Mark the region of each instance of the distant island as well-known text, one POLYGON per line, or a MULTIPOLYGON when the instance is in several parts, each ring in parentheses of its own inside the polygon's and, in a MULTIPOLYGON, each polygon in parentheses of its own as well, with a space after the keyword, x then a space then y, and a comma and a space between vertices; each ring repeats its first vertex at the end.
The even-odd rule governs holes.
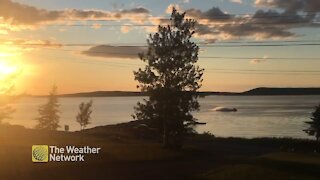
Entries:
POLYGON ((320 88, 275 88, 259 87, 261 88, 257 88, 244 92, 240 93, 239 95, 320 95, 320 88))
MULTIPOLYGON (((260 88, 255 88, 247 91, 241 92, 221 92, 207 91, 197 92, 197 94, 201 96, 201 97, 213 95, 236 96, 234 95, 241 96, 258 96, 279 95, 320 95, 320 88, 282 88, 262 87, 258 87, 260 88)), ((131 91, 95 91, 91 92, 85 92, 66 94, 62 94, 58 96, 62 97, 120 97, 141 96, 147 96, 149 95, 145 92, 131 91)), ((33 96, 36 97, 43 97, 41 96, 33 96)))

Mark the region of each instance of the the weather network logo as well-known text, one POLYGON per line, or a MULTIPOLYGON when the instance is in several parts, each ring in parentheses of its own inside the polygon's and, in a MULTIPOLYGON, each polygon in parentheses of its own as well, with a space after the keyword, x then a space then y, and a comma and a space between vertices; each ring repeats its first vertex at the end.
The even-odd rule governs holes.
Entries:
POLYGON ((48 162, 48 156, 49 150, 48 145, 33 145, 32 148, 32 162, 48 162))

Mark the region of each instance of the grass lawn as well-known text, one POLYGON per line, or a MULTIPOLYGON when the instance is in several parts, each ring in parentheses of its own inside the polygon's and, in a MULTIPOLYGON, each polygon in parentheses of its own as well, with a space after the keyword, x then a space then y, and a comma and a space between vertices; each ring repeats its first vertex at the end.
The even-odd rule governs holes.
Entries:
POLYGON ((109 126, 96 128, 82 132, 50 132, 26 129, 20 127, 0 126, 0 180, 23 179, 119 179, 150 179, 154 180, 161 179, 210 179, 219 180, 230 179, 234 180, 239 179, 257 179, 261 180, 268 179, 320 179, 320 155, 312 152, 319 147, 319 143, 312 141, 288 139, 271 139, 265 138, 260 139, 216 138, 206 135, 196 135, 188 138, 183 149, 179 151, 174 151, 163 149, 160 143, 152 140, 138 139, 130 134, 129 127, 119 126, 109 126), (41 144, 63 146, 67 145, 101 147, 101 154, 86 156, 86 162, 65 162, 31 163, 31 146, 35 144, 41 144))

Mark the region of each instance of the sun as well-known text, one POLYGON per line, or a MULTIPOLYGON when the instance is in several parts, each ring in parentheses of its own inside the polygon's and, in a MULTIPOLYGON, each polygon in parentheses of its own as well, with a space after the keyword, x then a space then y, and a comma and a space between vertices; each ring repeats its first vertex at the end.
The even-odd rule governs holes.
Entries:
POLYGON ((22 54, 19 49, 16 48, 11 46, 6 46, 0 45, 0 94, 7 93, 8 91, 9 90, 18 85, 20 86, 22 82, 23 83, 24 83, 22 73, 23 75, 23 70, 25 70, 25 65, 23 62, 24 56, 23 58, 22 54))
POLYGON ((0 61, 0 94, 2 94, 8 92, 14 84, 12 84, 16 81, 14 80, 16 75, 18 72, 17 67, 12 64, 6 63, 8 62, 1 60, 0 61))
POLYGON ((1 46, 0 47, 0 79, 3 78, 4 78, 13 74, 17 71, 17 67, 13 64, 14 62, 14 58, 15 54, 11 53, 8 48, 9 47, 1 46))
POLYGON ((17 67, 8 63, 4 62, 5 61, 0 61, 0 79, 3 79, 16 73, 17 71, 17 67))

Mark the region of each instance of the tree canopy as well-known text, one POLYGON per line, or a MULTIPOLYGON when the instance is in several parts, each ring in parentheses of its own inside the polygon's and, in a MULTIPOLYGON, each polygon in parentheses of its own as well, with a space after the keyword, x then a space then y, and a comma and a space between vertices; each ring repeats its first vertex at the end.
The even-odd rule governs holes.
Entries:
POLYGON ((92 106, 93 102, 92 100, 88 102, 87 103, 83 102, 79 105, 79 112, 76 117, 76 121, 80 124, 81 130, 82 130, 87 127, 86 126, 90 124, 91 117, 92 111, 92 106))
POLYGON ((139 54, 140 59, 147 64, 144 68, 134 72, 135 79, 139 82, 138 88, 143 91, 147 91, 149 95, 149 100, 144 99, 144 103, 139 102, 135 108, 135 113, 134 118, 140 120, 148 120, 152 125, 157 127, 163 136, 163 142, 165 147, 181 147, 184 134, 189 131, 192 130, 197 121, 190 112, 199 110, 199 104, 197 100, 197 96, 195 92, 201 87, 203 73, 204 69, 199 68, 196 64, 198 60, 199 47, 192 40, 196 22, 195 20, 185 18, 185 13, 180 13, 175 9, 173 9, 170 20, 170 24, 166 26, 159 26, 157 32, 150 35, 147 41, 148 45, 148 49, 146 53, 139 54))
POLYGON ((40 116, 37 118, 36 119, 38 122, 36 128, 40 129, 51 130, 56 130, 60 127, 59 122, 60 118, 59 113, 60 113, 59 108, 59 106, 57 94, 57 86, 53 86, 51 91, 49 94, 47 103, 39 107, 38 111, 40 116))
POLYGON ((315 111, 313 112, 311 117, 311 121, 304 122, 307 123, 309 126, 309 128, 305 130, 304 130, 307 134, 311 136, 315 136, 318 141, 320 137, 320 103, 319 105, 315 107, 315 111))

